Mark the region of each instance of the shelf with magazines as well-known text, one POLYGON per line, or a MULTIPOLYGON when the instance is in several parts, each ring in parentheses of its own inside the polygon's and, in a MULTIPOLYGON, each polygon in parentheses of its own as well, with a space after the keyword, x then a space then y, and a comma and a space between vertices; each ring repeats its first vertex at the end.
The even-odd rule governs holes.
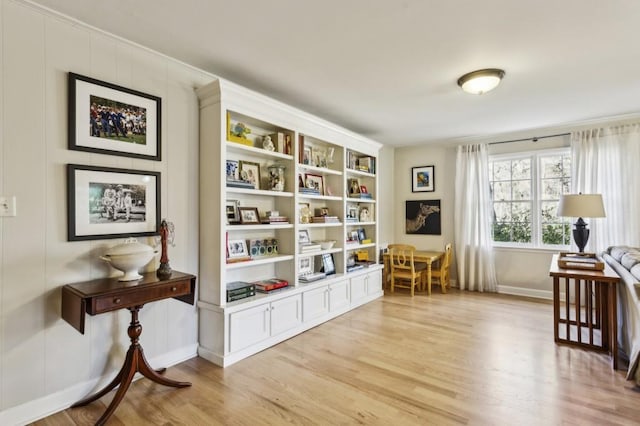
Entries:
POLYGON ((353 230, 364 229, 371 241, 358 243, 358 250, 366 250, 373 258, 377 245, 377 187, 376 160, 381 144, 224 80, 216 80, 196 91, 200 101, 200 270, 199 278, 200 340, 199 355, 220 365, 226 366, 382 295, 381 264, 359 272, 351 271, 349 262, 357 248, 347 245, 346 235, 353 230), (353 223, 346 220, 350 205, 357 205, 357 220, 353 223), (347 189, 353 179, 358 181, 358 192, 350 195, 347 189), (371 214, 360 219, 360 212, 368 209, 371 214), (302 233, 309 243, 300 243, 302 233), (350 158, 355 158, 354 168, 350 167, 350 158))

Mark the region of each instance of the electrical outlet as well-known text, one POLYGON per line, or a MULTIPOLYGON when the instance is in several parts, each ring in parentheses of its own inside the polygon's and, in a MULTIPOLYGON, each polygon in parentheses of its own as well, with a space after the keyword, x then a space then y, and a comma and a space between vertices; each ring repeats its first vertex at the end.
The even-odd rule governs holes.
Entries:
POLYGON ((0 217, 12 217, 16 216, 16 196, 0 196, 0 217))

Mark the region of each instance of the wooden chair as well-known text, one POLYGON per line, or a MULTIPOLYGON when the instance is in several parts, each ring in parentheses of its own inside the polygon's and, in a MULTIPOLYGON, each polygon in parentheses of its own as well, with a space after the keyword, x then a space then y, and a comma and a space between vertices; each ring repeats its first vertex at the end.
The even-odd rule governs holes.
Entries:
POLYGON ((391 292, 394 292, 395 287, 404 288, 410 288, 412 298, 414 294, 415 287, 419 287, 422 279, 422 272, 426 270, 426 264, 421 262, 414 262, 414 257, 415 247, 410 245, 398 244, 392 244, 388 246, 389 250, 389 259, 391 282, 391 292))
MULTIPOLYGON (((452 255, 452 247, 451 243, 447 243, 445 247, 445 253, 443 258, 438 269, 432 270, 432 281, 436 279, 441 288, 442 293, 447 293, 447 286, 451 287, 450 286, 450 267, 452 255)), ((428 289, 428 294, 431 294, 431 290, 430 285, 428 289)))

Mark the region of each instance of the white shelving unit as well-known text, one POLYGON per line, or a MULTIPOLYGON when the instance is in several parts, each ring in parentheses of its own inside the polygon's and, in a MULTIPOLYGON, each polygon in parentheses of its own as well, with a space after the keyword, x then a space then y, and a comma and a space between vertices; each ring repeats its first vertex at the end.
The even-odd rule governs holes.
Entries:
POLYGON ((378 246, 377 176, 375 167, 380 144, 308 114, 223 80, 217 80, 197 90, 200 101, 200 260, 199 286, 200 356, 222 366, 226 366, 370 301, 382 295, 381 265, 377 264, 378 246), (289 287, 267 294, 260 294, 231 302, 226 301, 226 284, 235 281, 251 282, 274 277, 287 280, 289 287), (276 240, 271 255, 255 256, 246 261, 230 262, 227 258, 227 241, 276 240), (234 206, 257 208, 261 217, 274 210, 289 218, 289 223, 267 224, 229 224, 227 210, 234 206), (332 256, 336 273, 310 283, 300 282, 301 267, 311 259, 319 271, 323 254, 332 256), (236 164, 246 172, 260 169, 256 188, 227 187, 227 162, 232 171, 236 164), (300 254, 298 238, 305 232, 313 241, 336 240, 333 248, 300 254), (284 189, 272 190, 267 171, 273 165, 284 166, 284 189), (301 212, 321 212, 338 218, 338 222, 310 223, 301 212), (240 123, 250 130, 243 139, 232 135, 229 129, 240 123), (279 134, 281 138, 276 137, 274 151, 262 148, 264 136, 279 134), (361 269, 351 269, 355 256, 375 262, 361 269), (356 243, 348 240, 354 236, 361 239, 356 243), (351 192, 351 185, 357 185, 358 192, 351 192), (317 187, 318 193, 304 192, 317 187), (366 191, 371 197, 360 195, 366 191))

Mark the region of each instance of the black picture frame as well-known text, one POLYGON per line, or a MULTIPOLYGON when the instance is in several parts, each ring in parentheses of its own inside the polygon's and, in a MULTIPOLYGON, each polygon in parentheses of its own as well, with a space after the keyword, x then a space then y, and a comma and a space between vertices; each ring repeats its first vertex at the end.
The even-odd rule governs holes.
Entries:
POLYGON ((430 166, 412 167, 412 192, 435 192, 435 166, 432 165, 430 166))
POLYGON ((406 234, 441 235, 441 200, 411 200, 406 202, 406 225, 405 230, 406 234))
POLYGON ((161 161, 161 98, 153 95, 71 72, 68 72, 68 149, 73 150, 161 161))
POLYGON ((322 257, 322 266, 323 264, 322 270, 327 276, 330 275, 336 274, 335 261, 334 263, 333 255, 331 254, 324 254, 320 257, 322 257))
POLYGON ((161 201, 160 184, 160 172, 81 165, 75 164, 67 164, 67 237, 69 241, 94 240, 159 235, 161 201))

